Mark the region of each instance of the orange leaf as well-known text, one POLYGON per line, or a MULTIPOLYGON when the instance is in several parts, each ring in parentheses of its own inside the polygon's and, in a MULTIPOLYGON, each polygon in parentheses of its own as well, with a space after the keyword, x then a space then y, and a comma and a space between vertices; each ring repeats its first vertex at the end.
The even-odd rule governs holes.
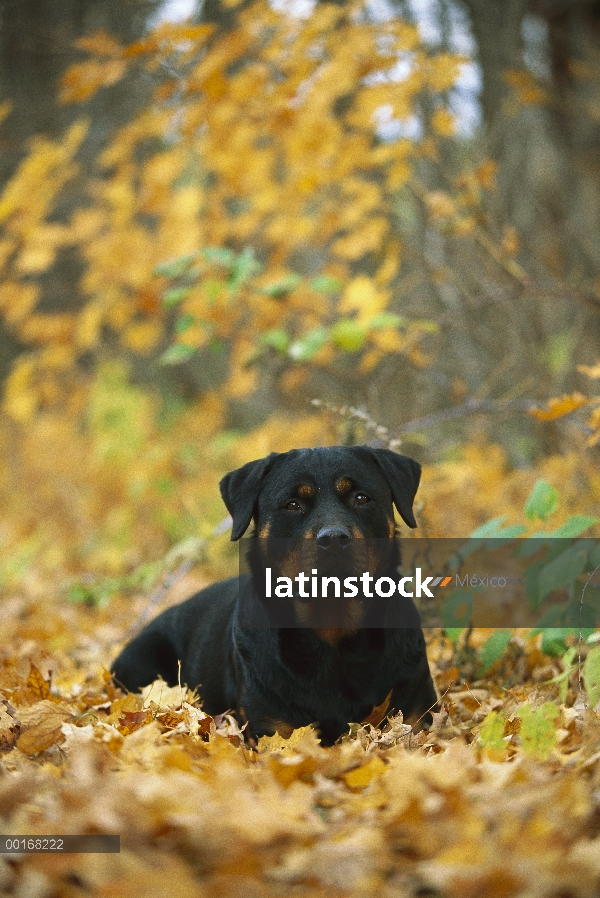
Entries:
POLYGON ((582 394, 577 392, 561 397, 557 397, 549 400, 547 409, 531 409, 529 412, 530 415, 541 421, 555 420, 568 414, 586 404, 587 400, 582 394))
POLYGON ((32 661, 30 663, 30 672, 27 678, 26 684, 36 698, 40 700, 46 699, 50 697, 50 683, 44 679, 42 674, 32 661))
POLYGON ((125 736, 139 729, 152 721, 153 715, 150 709, 142 709, 144 710, 131 712, 125 710, 119 719, 117 726, 118 730, 125 736))
POLYGON ((367 718, 363 721, 363 725, 369 724, 375 727, 380 726, 385 717, 390 705, 392 692, 391 690, 382 703, 378 706, 374 706, 367 718))
POLYGON ((60 100, 64 103, 85 101, 94 95, 98 89, 114 84, 124 76, 126 69, 126 64, 122 59, 114 58, 103 61, 91 60, 85 63, 71 66, 62 77, 60 87, 60 100))
POLYGON ((19 716, 21 725, 23 730, 17 741, 17 747, 25 754, 35 754, 45 750, 57 742, 62 742, 64 738, 61 728, 63 723, 72 719, 72 715, 66 706, 61 706, 47 699, 37 703, 30 708, 20 710, 19 716))
POLYGON ((116 41, 107 32, 101 31, 92 35, 86 36, 79 39, 74 43, 76 47, 89 53, 101 56, 114 56, 118 54, 122 51, 121 45, 116 41))

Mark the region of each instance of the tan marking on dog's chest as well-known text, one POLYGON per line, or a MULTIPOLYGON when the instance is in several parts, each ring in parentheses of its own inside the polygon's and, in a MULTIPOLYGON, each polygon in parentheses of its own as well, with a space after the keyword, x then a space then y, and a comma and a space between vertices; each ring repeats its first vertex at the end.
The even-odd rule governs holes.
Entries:
POLYGON ((288 723, 284 721, 272 721, 268 726, 273 729, 274 732, 278 733, 281 737, 288 740, 294 731, 294 727, 288 723))
POLYGON ((354 634, 358 631, 353 628, 314 628, 314 631, 321 640, 331 645, 335 645, 346 635, 354 634))

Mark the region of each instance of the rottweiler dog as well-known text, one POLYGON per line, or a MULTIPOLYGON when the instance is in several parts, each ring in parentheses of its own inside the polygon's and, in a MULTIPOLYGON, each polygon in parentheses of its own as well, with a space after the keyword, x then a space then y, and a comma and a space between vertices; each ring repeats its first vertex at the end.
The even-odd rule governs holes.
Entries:
POLYGON ((204 710, 213 715, 233 708, 252 739, 267 734, 289 735, 294 728, 315 724, 325 745, 333 744, 353 722, 380 722, 387 715, 401 710, 407 723, 429 723, 437 699, 428 664, 420 619, 411 599, 402 599, 401 614, 398 618, 398 596, 373 602, 372 590, 360 588, 352 597, 315 598, 300 586, 278 605, 286 608, 286 620, 269 618, 265 573, 268 566, 272 583, 302 566, 311 573, 332 571, 361 574, 357 567, 398 579, 399 552, 393 505, 409 528, 416 527, 412 507, 422 471, 416 461, 388 450, 358 446, 303 449, 271 454, 226 475, 220 483, 221 494, 232 519, 232 540, 239 540, 254 520, 253 539, 244 540, 250 547, 250 574, 218 582, 159 615, 120 654, 111 668, 116 682, 134 691, 160 676, 170 685, 176 685, 181 661, 181 682, 199 688, 204 710), (267 607, 266 624, 245 624, 243 595, 258 607, 267 607))

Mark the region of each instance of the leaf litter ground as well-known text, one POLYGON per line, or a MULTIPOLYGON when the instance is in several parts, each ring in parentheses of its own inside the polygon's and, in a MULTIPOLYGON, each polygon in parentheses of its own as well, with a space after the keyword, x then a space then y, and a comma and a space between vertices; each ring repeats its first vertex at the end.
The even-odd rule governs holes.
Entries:
MULTIPOLYGON (((12 835, 120 833, 120 854, 0 854, 0 894, 17 898, 179 896, 375 895, 380 896, 594 896, 600 891, 600 715, 581 700, 574 668, 564 704, 559 701, 561 663, 541 653, 537 644, 516 632, 504 657, 484 680, 474 680, 476 663, 437 633, 430 634, 429 654, 444 704, 430 731, 415 734, 398 716, 377 727, 355 725, 333 748, 322 748, 312 727, 295 731, 291 738, 261 738, 257 751, 250 750, 231 715, 207 716, 193 692, 157 682, 139 695, 126 695, 112 685, 106 667, 144 606, 144 597, 116 597, 105 609, 66 604, 62 597, 32 593, 3 600, 3 651, 0 669, 0 833, 12 835)), ((189 576, 169 598, 177 602, 200 585, 189 576)), ((483 642, 490 634, 475 632, 471 642, 483 642)))

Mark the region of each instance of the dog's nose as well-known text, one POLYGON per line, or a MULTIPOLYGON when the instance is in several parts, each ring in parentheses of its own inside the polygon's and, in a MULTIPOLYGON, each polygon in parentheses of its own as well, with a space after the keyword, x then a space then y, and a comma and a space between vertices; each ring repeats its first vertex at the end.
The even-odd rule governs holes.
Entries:
POLYGON ((336 552, 347 548, 350 544, 352 537, 350 533, 346 528, 339 526, 324 527, 317 533, 316 538, 317 545, 323 550, 336 552))

